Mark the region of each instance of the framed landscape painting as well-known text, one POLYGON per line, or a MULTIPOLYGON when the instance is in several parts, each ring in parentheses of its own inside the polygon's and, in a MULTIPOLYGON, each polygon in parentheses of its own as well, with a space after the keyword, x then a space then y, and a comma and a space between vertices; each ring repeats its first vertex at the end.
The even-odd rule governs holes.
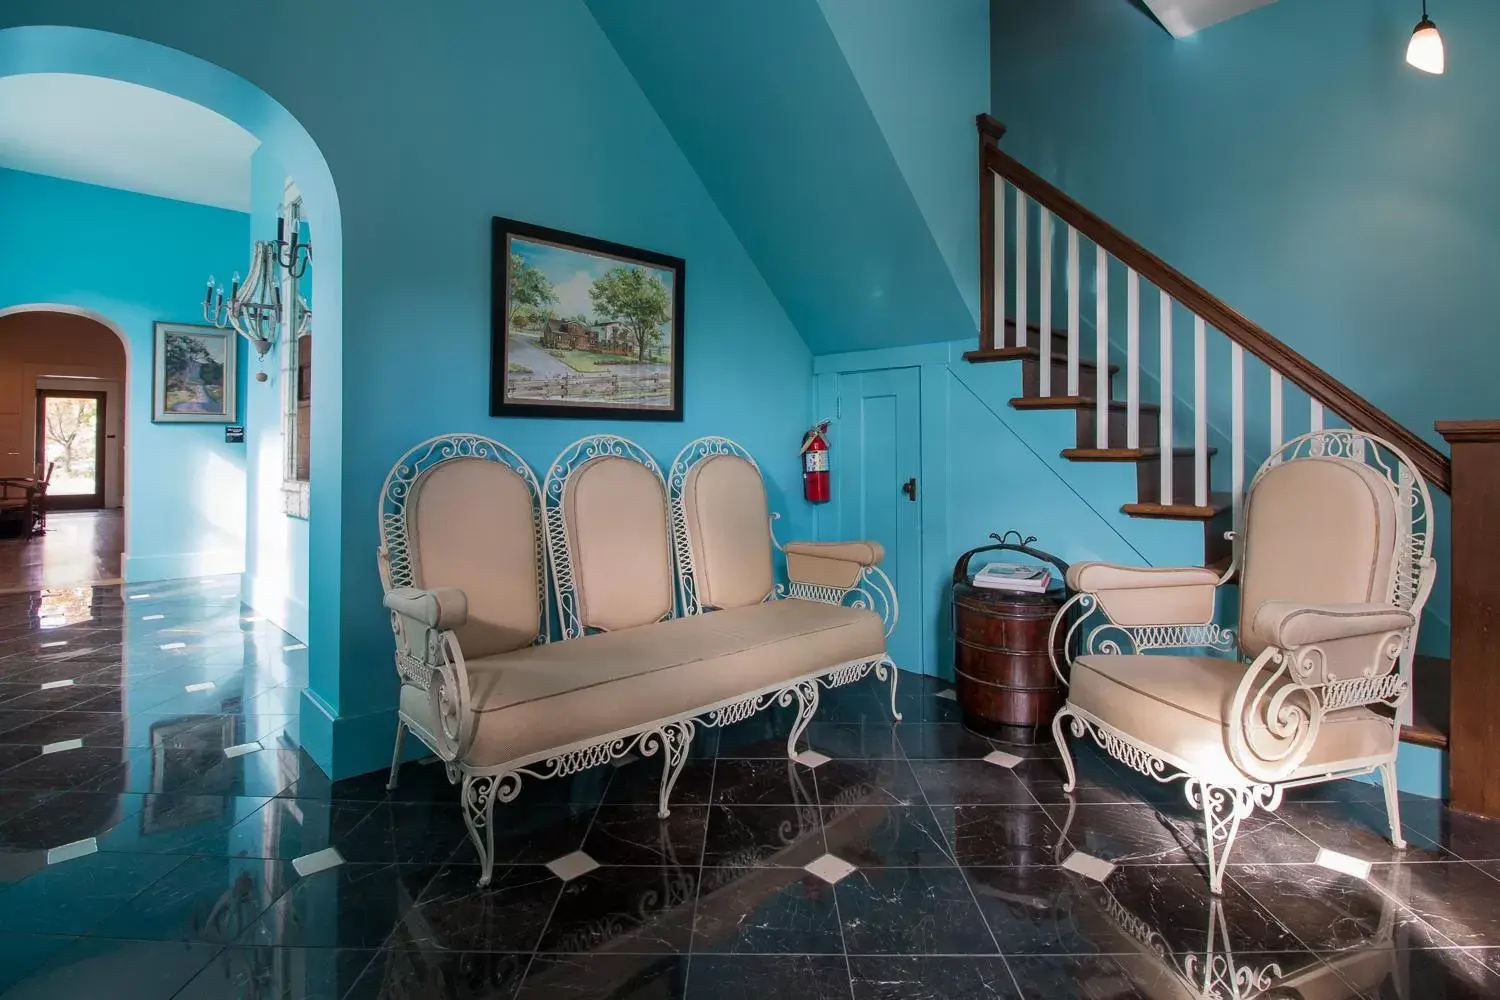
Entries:
POLYGON ((679 421, 683 419, 683 317, 685 262, 679 258, 496 217, 493 223, 491 415, 679 421))
POLYGON ((154 328, 153 421, 161 423, 234 423, 236 418, 236 333, 231 329, 221 330, 214 327, 157 322, 154 328))

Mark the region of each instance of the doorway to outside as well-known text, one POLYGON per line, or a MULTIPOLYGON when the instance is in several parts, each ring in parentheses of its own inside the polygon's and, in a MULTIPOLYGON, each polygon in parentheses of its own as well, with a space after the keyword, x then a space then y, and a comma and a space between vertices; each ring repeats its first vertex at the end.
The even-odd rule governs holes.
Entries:
POLYGON ((41 389, 36 394, 36 452, 38 469, 45 484, 48 510, 96 510, 105 507, 106 451, 105 447, 106 393, 41 389))

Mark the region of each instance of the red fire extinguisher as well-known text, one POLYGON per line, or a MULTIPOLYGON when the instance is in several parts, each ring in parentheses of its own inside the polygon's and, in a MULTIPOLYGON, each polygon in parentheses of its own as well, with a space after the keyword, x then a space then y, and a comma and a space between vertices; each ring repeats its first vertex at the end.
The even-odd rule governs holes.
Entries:
POLYGON ((825 420, 815 425, 805 433, 801 448, 803 471, 804 497, 808 502, 817 504, 829 502, 831 495, 829 448, 827 438, 829 422, 825 420))

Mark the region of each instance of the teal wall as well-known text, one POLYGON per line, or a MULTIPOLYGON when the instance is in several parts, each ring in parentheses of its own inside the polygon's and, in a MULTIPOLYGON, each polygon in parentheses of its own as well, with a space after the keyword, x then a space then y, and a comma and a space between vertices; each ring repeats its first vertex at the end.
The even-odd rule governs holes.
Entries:
POLYGON ((972 260, 973 216, 960 207, 978 195, 972 169, 958 170, 960 156, 973 163, 972 118, 985 102, 985 11, 968 0, 920 3, 915 0, 880 0, 876 3, 702 3, 695 0, 586 0, 588 7, 799 331, 816 353, 874 348, 958 338, 972 333, 977 292, 972 260), (952 52, 945 45, 959 35, 966 41, 952 52))
POLYGON ((811 534, 812 517, 797 497, 796 445, 810 418, 811 353, 696 174, 583 3, 465 4, 460 11, 401 4, 349 8, 274 0, 260 13, 264 23, 299 26, 271 46, 260 33, 224 32, 221 11, 193 6, 131 7, 84 0, 20 1, 0 9, 0 24, 73 24, 142 36, 182 52, 54 28, 26 35, 0 31, 0 73, 69 65, 157 86, 224 112, 263 140, 307 194, 319 253, 310 575, 310 692, 301 731, 309 750, 326 770, 341 776, 380 767, 389 754, 397 686, 375 568, 377 492, 390 464, 412 443, 447 430, 479 431, 509 443, 539 469, 576 436, 598 431, 624 432, 667 461, 690 438, 713 432, 737 438, 763 462, 774 506, 788 517, 786 537, 811 534), (493 419, 488 414, 490 217, 499 214, 686 257, 686 421, 681 424, 493 419))
MULTIPOLYGON (((1438 17, 1448 51, 1448 72, 1439 78, 1420 73, 1402 62, 1414 14, 1405 0, 1340 0, 1271 4, 1177 42, 1128 4, 1064 0, 1046 5, 997 2, 992 5, 992 112, 1008 125, 1006 149, 1403 423, 1445 449, 1431 427, 1436 419, 1493 416, 1488 279, 1500 262, 1500 200, 1492 180, 1500 114, 1491 98, 1498 72, 1489 54, 1500 35, 1500 8, 1486 0, 1451 0, 1438 17)), ((1443 570, 1422 633, 1424 650, 1446 654, 1449 595, 1443 570)), ((1260 441, 1262 386, 1252 381, 1247 434, 1260 441)), ((1448 552, 1446 498, 1438 497, 1437 553, 1448 552)))
MULTIPOLYGON (((150 421, 155 321, 201 323, 201 287, 210 273, 226 277, 243 264, 249 228, 246 214, 0 168, 0 309, 37 303, 88 309, 121 329, 127 337, 125 514, 127 523, 125 577, 132 582, 242 571, 244 555, 245 495, 244 446, 224 443, 223 425, 154 424, 150 421)), ((246 398, 243 345, 239 345, 241 415, 246 398)))
MULTIPOLYGON (((251 354, 245 400, 247 512, 245 566, 241 592, 246 603, 287 632, 306 643, 308 639, 310 572, 309 520, 284 514, 282 488, 285 460, 282 425, 283 363, 282 347, 276 347, 259 365, 251 354), (253 382, 254 371, 264 370, 267 382, 253 382)), ((251 165, 251 229, 258 239, 273 237, 289 174, 269 150, 262 148, 253 155, 251 165)), ((311 286, 313 273, 305 272, 298 287, 311 286)))
MULTIPOLYGON (((834 412, 838 373, 901 367, 918 367, 921 381, 921 537, 918 557, 921 567, 919 593, 900 595, 903 622, 915 615, 923 638, 920 661, 903 663, 905 669, 951 678, 953 657, 949 615, 952 570, 959 554, 988 542, 989 533, 1014 529, 1037 538, 1036 545, 1068 562, 1099 560, 1141 565, 1180 565, 1202 563, 1202 530, 1198 524, 1142 520, 1119 513, 1119 506, 1134 494, 1134 468, 1127 465, 1069 463, 1058 454, 1075 443, 1073 412, 1020 412, 1009 407, 1008 400, 1021 393, 1019 364, 970 365, 961 356, 973 346, 968 340, 816 357, 818 412, 834 412)), ((819 510, 820 538, 835 540, 836 518, 819 510)), ((832 461, 841 460, 835 435, 832 461)))
MULTIPOLYGON (((990 72, 988 0, 945 0, 941 3, 906 0, 818 0, 823 14, 976 326, 979 306, 978 271, 978 200, 973 117, 989 105, 990 72)), ((957 336, 957 331, 940 330, 939 337, 957 336)))

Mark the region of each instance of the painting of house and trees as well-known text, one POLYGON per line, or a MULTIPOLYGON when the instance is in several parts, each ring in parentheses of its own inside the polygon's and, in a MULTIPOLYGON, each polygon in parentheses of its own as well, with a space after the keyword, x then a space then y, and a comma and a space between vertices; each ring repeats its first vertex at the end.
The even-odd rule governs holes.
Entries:
POLYGON ((494 234, 494 329, 492 333, 492 414, 503 415, 682 420, 682 314, 685 265, 682 259, 498 218, 494 234))

